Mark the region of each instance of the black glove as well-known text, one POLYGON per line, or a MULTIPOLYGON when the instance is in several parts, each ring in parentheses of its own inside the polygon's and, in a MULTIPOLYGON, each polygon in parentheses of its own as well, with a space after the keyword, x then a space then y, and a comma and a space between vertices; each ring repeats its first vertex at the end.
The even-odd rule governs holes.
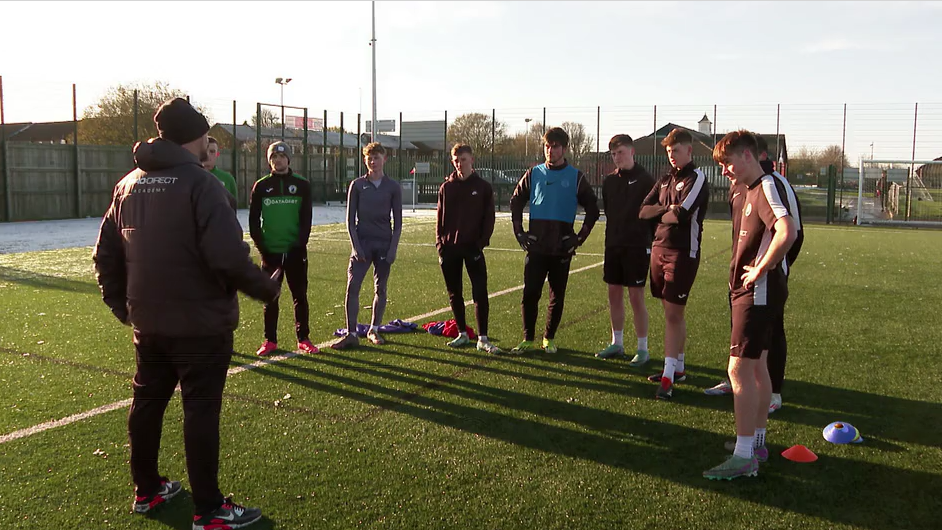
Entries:
POLYGON ((576 249, 582 244, 582 240, 577 235, 573 234, 574 235, 564 236, 562 239, 562 243, 564 251, 568 254, 574 254, 576 249))
POLYGON ((537 241, 537 237, 527 232, 521 232, 515 235, 518 242, 523 250, 529 252, 534 243, 537 241))

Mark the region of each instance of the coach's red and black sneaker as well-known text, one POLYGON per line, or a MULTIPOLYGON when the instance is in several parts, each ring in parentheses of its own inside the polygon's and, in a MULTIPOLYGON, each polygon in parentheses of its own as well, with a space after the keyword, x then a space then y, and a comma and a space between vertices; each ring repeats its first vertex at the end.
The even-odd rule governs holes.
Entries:
POLYGON ((262 516, 261 510, 256 508, 248 508, 232 502, 231 498, 226 498, 221 506, 215 510, 207 514, 194 516, 192 530, 233 530, 246 527, 260 520, 262 516))
POLYGON ((146 513, 176 496, 182 489, 180 481, 171 481, 167 479, 162 479, 159 491, 152 496, 135 496, 135 500, 133 506, 134 513, 146 513))

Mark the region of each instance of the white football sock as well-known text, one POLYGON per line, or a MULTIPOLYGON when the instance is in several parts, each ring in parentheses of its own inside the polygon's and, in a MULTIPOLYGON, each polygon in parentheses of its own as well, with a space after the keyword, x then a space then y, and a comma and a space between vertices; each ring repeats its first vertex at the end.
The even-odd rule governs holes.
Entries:
POLYGON ((748 459, 753 456, 753 444, 754 436, 737 436, 736 447, 735 445, 734 455, 739 457, 748 459))
POLYGON ((672 383, 673 381, 677 363, 676 359, 668 357, 664 362, 664 368, 662 376, 664 378, 670 379, 672 383))

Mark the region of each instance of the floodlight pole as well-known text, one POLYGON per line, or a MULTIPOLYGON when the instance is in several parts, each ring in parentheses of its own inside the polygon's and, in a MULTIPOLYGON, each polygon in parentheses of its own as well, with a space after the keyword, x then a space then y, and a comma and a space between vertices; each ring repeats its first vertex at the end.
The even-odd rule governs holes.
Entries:
POLYGON ((289 78, 285 78, 277 77, 275 83, 280 85, 281 99, 280 98, 281 116, 282 132, 281 136, 281 140, 284 141, 285 137, 285 118, 284 95, 284 86, 289 83, 293 79, 289 78))
POLYGON ((372 49, 372 113, 371 136, 371 141, 376 141, 377 129, 378 129, 377 116, 377 93, 376 70, 376 30, 375 1, 372 1, 372 38, 370 42, 372 49))
POLYGON ((528 150, 529 130, 530 130, 529 124, 531 120, 532 122, 532 118, 525 118, 526 129, 525 134, 525 156, 528 161, 529 161, 528 150))

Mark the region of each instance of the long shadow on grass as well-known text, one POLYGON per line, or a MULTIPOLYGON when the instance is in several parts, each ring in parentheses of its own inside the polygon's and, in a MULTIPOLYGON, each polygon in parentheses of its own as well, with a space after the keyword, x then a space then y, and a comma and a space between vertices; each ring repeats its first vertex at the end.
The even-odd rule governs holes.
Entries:
POLYGON ((509 355, 494 357, 457 350, 449 351, 448 356, 443 358, 437 357, 442 354, 442 349, 409 343, 409 350, 426 350, 433 353, 436 357, 424 356, 393 350, 384 350, 383 355, 422 362, 434 361, 440 364, 450 365, 460 368, 472 366, 489 373, 553 384, 561 384, 602 391, 615 391, 625 383, 625 376, 630 374, 637 375, 648 373, 628 368, 626 362, 620 365, 613 365, 603 373, 594 374, 575 372, 553 365, 556 363, 574 366, 588 366, 601 364, 602 360, 584 359, 587 355, 571 355, 562 350, 557 354, 552 356, 536 353, 524 355, 509 355), (566 379, 562 379, 516 370, 514 366, 533 367, 532 359, 540 357, 553 364, 544 364, 539 366, 544 372, 556 374, 566 379), (482 358, 501 361, 500 366, 507 369, 477 362, 482 358))
MULTIPOLYGON (((935 422, 929 418, 942 418, 942 404, 911 400, 799 381, 786 381, 786 406, 772 416, 772 420, 823 428, 832 422, 843 421, 853 424, 864 434, 883 439, 942 448, 942 438, 937 435, 936 430, 925 426, 935 422)), ((549 356, 538 353, 528 356, 551 362, 535 363, 519 356, 503 357, 500 367, 489 364, 476 365, 481 372, 588 390, 618 392, 626 383, 644 381, 647 375, 661 371, 650 366, 640 369, 629 368, 625 362, 599 361, 591 353, 561 349, 557 355, 549 356), (598 375, 566 369, 569 367, 596 370, 598 375), (532 371, 537 369, 558 375, 562 378, 547 377, 532 371), (519 366, 527 370, 517 370, 514 366, 519 366)), ((686 406, 732 412, 732 396, 715 397, 703 395, 702 389, 714 384, 725 376, 725 370, 689 365, 688 381, 675 387, 675 400, 686 406)), ((450 358, 458 355, 466 356, 471 362, 480 355, 450 352, 450 357, 433 359, 438 363, 467 367, 473 365, 450 358)), ((418 361, 429 361, 433 358, 398 351, 385 351, 386 355, 418 361)), ((881 450, 902 451, 900 447, 881 442, 881 450)), ((440 355, 442 350, 411 344, 410 349, 426 349, 440 355)), ((651 386, 640 397, 651 397, 653 391, 651 386)))
MULTIPOLYGON (((300 357, 310 363, 353 374, 349 376, 291 363, 274 370, 268 366, 257 369, 259 374, 289 381, 297 385, 375 406, 377 410, 359 419, 370 422, 383 413, 405 414, 421 420, 499 440, 518 446, 658 477, 694 488, 712 491, 763 505, 864 528, 929 528, 937 522, 930 507, 939 505, 934 494, 942 487, 942 477, 927 472, 911 471, 835 457, 823 457, 813 465, 800 466, 777 458, 764 466, 759 479, 744 479, 731 483, 713 483, 702 478, 699 472, 718 463, 725 456, 722 449, 726 436, 703 430, 536 396, 458 379, 460 374, 438 378, 412 370, 408 375, 391 371, 389 366, 338 355, 328 357, 300 357), (398 385, 414 385, 419 390, 406 394, 363 378, 387 380, 398 385), (445 400, 449 396, 483 406, 467 406, 445 400)), ((627 382, 621 394, 649 396, 650 384, 627 382)))
POLYGON ((100 295, 100 291, 95 283, 79 281, 4 266, 0 266, 0 281, 10 282, 38 289, 52 289, 78 293, 100 295))
MULTIPOLYGON (((823 428, 832 422, 843 421, 853 424, 867 437, 939 448, 942 442, 935 429, 925 427, 934 424, 934 418, 942 418, 942 404, 917 401, 798 381, 787 381, 786 406, 772 416, 771 420, 823 428)), ((409 343, 409 349, 427 350, 437 356, 422 356, 392 349, 381 350, 386 358, 396 357, 410 361, 434 362, 461 370, 473 369, 477 372, 520 379, 579 390, 620 393, 630 389, 630 397, 649 398, 653 396, 653 386, 645 380, 646 376, 658 371, 649 366, 645 369, 630 369, 625 362, 605 362, 594 358, 590 353, 562 350, 557 355, 529 354, 529 358, 518 356, 491 357, 455 350, 440 358, 441 349, 409 343), (568 369, 572 367, 598 371, 594 374, 568 369)), ((732 413, 732 396, 705 396, 701 390, 724 377, 725 371, 690 364, 688 381, 675 387, 675 400, 681 405, 732 413)), ((373 368, 416 377, 418 381, 402 381, 407 384, 422 385, 432 375, 389 363, 372 363, 373 368)), ((892 444, 875 441, 867 446, 897 452, 906 450, 892 444)), ((340 358, 349 363, 366 364, 370 362, 358 357, 344 357, 333 354, 331 358, 340 358)), ((255 356, 239 355, 248 360, 257 360, 255 356)))
MULTIPOLYGON (((942 448, 942 439, 934 429, 925 427, 935 422, 934 418, 942 418, 942 404, 923 401, 918 401, 799 381, 786 381, 786 406, 772 416, 772 421, 781 421, 822 428, 835 421, 845 421, 860 429, 862 433, 883 439, 932 447, 942 448)), ((560 366, 549 364, 535 364, 519 357, 505 357, 502 365, 518 365, 531 371, 482 366, 479 371, 590 390, 616 392, 627 383, 640 381, 644 384, 646 376, 659 371, 652 368, 636 369, 628 368, 625 362, 604 362, 597 359, 590 353, 561 350, 559 354, 548 358, 560 366), (566 366, 597 370, 612 377, 567 370, 566 366), (564 378, 558 379, 531 373, 534 368, 557 374, 564 378)), ((728 412, 732 413, 732 396, 713 397, 704 395, 701 389, 714 384, 725 376, 725 370, 689 365, 688 381, 675 387, 675 400, 685 405, 728 412)), ((401 352, 386 353, 416 360, 429 360, 429 358, 401 352)), ((884 450, 901 451, 900 447, 885 443, 873 443, 884 450)), ((437 362, 461 365, 450 359, 437 359, 437 362)), ((640 397, 651 397, 653 391, 650 386, 640 397)), ((547 357, 537 353, 534 357, 547 357)))
MULTIPOLYGON (((822 428, 835 421, 842 421, 850 423, 860 430, 865 439, 869 435, 889 440, 942 448, 942 439, 934 426, 942 415, 942 404, 880 395, 807 382, 786 380, 784 388, 785 406, 770 417, 774 421, 783 421, 822 428)), ((711 397, 702 394, 701 374, 711 374, 710 386, 725 376, 725 372, 719 369, 688 365, 689 371, 697 374, 695 378, 676 388, 692 387, 695 391, 682 394, 679 400, 684 404, 710 409, 732 411, 732 396, 711 397)))

